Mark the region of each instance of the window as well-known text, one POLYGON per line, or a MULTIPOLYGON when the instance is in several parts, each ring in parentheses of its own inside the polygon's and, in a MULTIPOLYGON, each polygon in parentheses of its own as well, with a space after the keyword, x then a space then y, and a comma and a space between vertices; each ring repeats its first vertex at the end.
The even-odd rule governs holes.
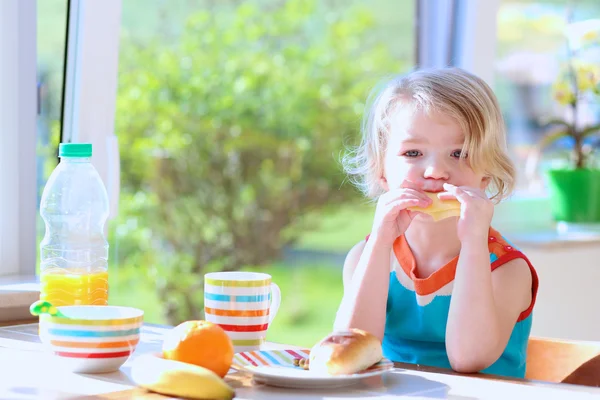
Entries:
POLYGON ((36 273, 36 255, 46 227, 39 215, 40 197, 47 178, 57 163, 57 149, 62 129, 67 140, 91 141, 96 148, 94 162, 105 180, 111 194, 118 196, 118 157, 112 127, 116 86, 120 2, 82 2, 78 0, 9 0, 0 2, 0 26, 2 30, 0 52, 1 103, 0 136, 0 184, 4 194, 0 199, 0 276, 20 275, 31 279, 36 273), (69 49, 67 53, 67 23, 70 28, 69 49), (63 91, 67 94, 63 111, 63 91), (62 127, 61 118, 64 114, 66 123, 62 127), (110 23, 113 29, 106 29, 105 23, 110 23), (92 23, 87 22, 92 16, 97 17, 92 23), (85 40, 90 47, 80 46, 85 40), (111 66, 113 83, 111 93, 111 66), (111 31, 115 40, 111 42, 111 31), (70 61, 65 64, 66 55, 70 61))
POLYGON ((307 346, 329 332, 342 293, 341 268, 346 250, 368 233, 372 211, 344 180, 337 158, 342 150, 340 138, 350 139, 358 132, 364 101, 371 87, 384 76, 413 68, 415 2, 390 0, 364 1, 201 1, 171 2, 130 0, 123 3, 115 129, 121 150, 121 191, 118 216, 111 227, 111 302, 144 308, 146 321, 175 323, 202 316, 202 277, 205 272, 223 269, 253 269, 271 274, 282 290, 283 303, 267 338, 307 346))

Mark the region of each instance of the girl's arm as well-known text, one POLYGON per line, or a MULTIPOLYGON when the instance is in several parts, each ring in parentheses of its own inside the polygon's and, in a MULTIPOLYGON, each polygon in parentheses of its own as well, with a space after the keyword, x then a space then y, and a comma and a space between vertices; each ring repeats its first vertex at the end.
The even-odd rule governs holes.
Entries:
POLYGON ((403 234, 412 221, 413 215, 406 208, 413 206, 427 207, 432 201, 427 195, 415 189, 402 187, 388 191, 379 198, 376 209, 370 238, 366 243, 362 241, 351 249, 345 261, 343 274, 344 284, 344 295, 337 313, 334 329, 339 330, 351 328, 358 328, 369 332, 382 340, 384 333, 392 246, 397 237, 403 234))
POLYGON ((335 320, 334 330, 344 330, 350 328, 357 328, 370 332, 381 340, 383 339, 385 324, 390 269, 391 245, 380 240, 375 236, 371 236, 368 241, 362 241, 352 248, 345 261, 343 274, 344 288, 344 295, 335 320))
POLYGON ((529 307, 532 300, 532 276, 528 265, 524 259, 514 259, 491 272, 487 236, 476 240, 470 240, 463 243, 457 266, 446 331, 446 348, 450 363, 454 370, 467 373, 480 371, 491 365, 500 357, 506 346, 520 314, 529 307))
POLYGON ((529 307, 532 299, 532 276, 528 265, 524 259, 513 259, 492 272, 489 258, 488 235, 493 213, 494 206, 482 189, 443 184, 449 194, 440 194, 441 198, 456 198, 461 204, 461 215, 457 223, 457 233, 462 245, 455 276, 446 330, 446 349, 452 369, 462 372, 477 372, 488 367, 497 360, 505 349, 513 329, 521 313, 529 307))

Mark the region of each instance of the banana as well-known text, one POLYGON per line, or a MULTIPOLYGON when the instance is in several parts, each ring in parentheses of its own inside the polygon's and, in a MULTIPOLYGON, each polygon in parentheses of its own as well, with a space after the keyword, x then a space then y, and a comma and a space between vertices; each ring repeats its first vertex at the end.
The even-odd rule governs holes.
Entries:
POLYGON ((172 360, 168 360, 156 355, 147 355, 139 356, 134 362, 131 368, 131 377, 137 385, 154 392, 166 395, 196 399, 223 400, 231 400, 235 395, 234 391, 226 382, 213 372, 205 368, 195 365, 172 360))

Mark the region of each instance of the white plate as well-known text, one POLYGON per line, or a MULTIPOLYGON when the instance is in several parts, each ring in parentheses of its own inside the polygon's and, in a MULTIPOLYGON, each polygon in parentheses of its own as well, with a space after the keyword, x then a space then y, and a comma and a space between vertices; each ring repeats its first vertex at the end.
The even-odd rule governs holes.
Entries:
POLYGON ((384 374, 393 368, 393 363, 386 359, 365 370, 355 374, 334 376, 325 375, 303 369, 294 365, 294 358, 308 358, 309 350, 271 350, 237 353, 234 357, 232 368, 252 374, 255 382, 279 387, 312 389, 335 388, 354 384, 365 378, 384 374))

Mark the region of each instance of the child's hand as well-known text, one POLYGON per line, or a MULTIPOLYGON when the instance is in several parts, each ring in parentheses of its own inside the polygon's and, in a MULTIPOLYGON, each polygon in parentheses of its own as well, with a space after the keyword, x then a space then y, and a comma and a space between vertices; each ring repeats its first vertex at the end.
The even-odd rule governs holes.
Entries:
POLYGON ((376 235, 378 239, 387 245, 392 245, 396 238, 402 235, 406 230, 410 224, 413 218, 412 211, 406 210, 407 207, 417 206, 426 207, 431 203, 431 199, 422 192, 413 188, 402 187, 397 189, 392 189, 381 196, 378 201, 372 229, 372 235, 376 235))
POLYGON ((487 244, 487 239, 491 222, 493 216, 494 206, 483 190, 464 186, 457 186, 445 183, 444 186, 446 193, 442 193, 438 196, 441 200, 456 199, 461 203, 461 215, 458 221, 457 230, 458 237, 463 244, 471 240, 478 240, 485 239, 487 244))

